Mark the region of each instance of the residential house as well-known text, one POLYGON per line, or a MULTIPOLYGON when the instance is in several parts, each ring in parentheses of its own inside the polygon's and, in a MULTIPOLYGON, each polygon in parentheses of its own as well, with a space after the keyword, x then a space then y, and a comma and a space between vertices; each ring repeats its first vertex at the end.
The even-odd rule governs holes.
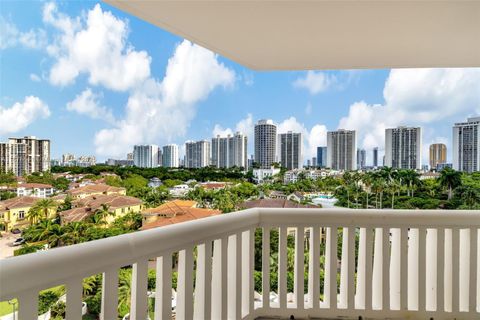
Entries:
POLYGON ((45 198, 50 197, 54 194, 55 190, 52 185, 39 183, 26 183, 22 184, 19 184, 16 189, 16 191, 17 197, 21 197, 28 196, 39 198, 45 198))
POLYGON ((121 195, 126 196, 126 189, 121 187, 117 187, 111 186, 104 184, 96 184, 94 185, 89 185, 69 190, 66 192, 74 199, 81 199, 92 196, 99 195, 121 195))
POLYGON ((174 200, 165 203, 155 208, 146 209, 142 213, 143 218, 142 221, 142 230, 145 230, 168 225, 199 219, 221 214, 220 210, 197 208, 197 202, 188 200, 174 200))
POLYGON ((73 208, 59 213, 62 224, 78 221, 82 221, 91 216, 98 210, 102 208, 102 205, 106 205, 111 215, 107 216, 106 219, 107 224, 111 224, 115 219, 123 216, 129 213, 140 213, 143 209, 143 204, 142 200, 133 197, 115 194, 105 195, 104 193, 99 195, 95 195, 75 200, 72 203, 73 208))
MULTIPOLYGON (((27 217, 29 211, 40 199, 36 197, 25 196, 23 197, 16 197, 8 200, 0 201, 0 230, 6 231, 10 231, 14 229, 23 229, 29 226, 30 222, 27 217)), ((48 218, 54 218, 56 214, 56 209, 54 210, 50 210, 48 214, 48 218)))

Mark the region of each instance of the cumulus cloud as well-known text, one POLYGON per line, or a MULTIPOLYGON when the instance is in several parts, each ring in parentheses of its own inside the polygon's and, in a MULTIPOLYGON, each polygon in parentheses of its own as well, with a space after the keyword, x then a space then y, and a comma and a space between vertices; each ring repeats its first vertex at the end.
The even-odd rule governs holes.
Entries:
POLYGON ((33 96, 26 96, 23 102, 16 102, 11 108, 0 106, 0 135, 2 135, 14 133, 24 129, 38 119, 46 118, 50 116, 50 111, 47 105, 37 97, 33 96))
POLYGON ((110 11, 103 11, 100 5, 98 4, 81 17, 72 18, 59 11, 55 3, 48 3, 44 5, 43 16, 43 21, 60 31, 60 35, 47 47, 47 51, 55 61, 49 73, 49 81, 55 85, 65 86, 73 83, 80 74, 87 74, 90 85, 101 85, 107 88, 118 91, 126 91, 145 81, 150 75, 150 67, 151 57, 144 51, 137 51, 127 42, 128 26, 126 22, 117 18, 110 11))
POLYGON ((370 149, 377 146, 382 150, 384 146, 384 140, 385 128, 401 125, 414 125, 424 127, 424 144, 429 141, 434 142, 436 137, 451 137, 451 127, 454 121, 463 120, 466 116, 480 114, 480 69, 470 68, 472 69, 407 69, 391 70, 384 87, 383 94, 385 102, 381 105, 372 105, 362 101, 356 102, 350 106, 348 115, 340 120, 338 128, 357 129, 359 147, 370 149))
POLYGON ((80 114, 88 116, 94 119, 102 119, 108 122, 113 123, 115 120, 111 110, 108 108, 100 104, 99 100, 102 96, 93 92, 90 88, 88 88, 76 96, 75 99, 67 103, 66 109, 80 114))
POLYGON ((31 29, 25 32, 18 30, 17 26, 11 22, 0 16, 0 50, 1 50, 18 46, 22 46, 27 48, 36 49, 42 48, 46 46, 47 40, 46 32, 42 29, 31 29))
POLYGON ((219 62, 216 55, 210 51, 185 40, 177 46, 173 55, 168 62, 165 75, 162 81, 150 78, 133 90, 128 100, 126 108, 126 117, 115 124, 113 128, 103 129, 96 134, 95 143, 97 154, 107 156, 120 156, 131 150, 133 145, 139 143, 165 143, 170 142, 175 138, 185 135, 190 124, 196 113, 195 104, 207 98, 210 93, 219 86, 225 88, 233 86, 236 77, 234 71, 228 68, 224 64, 219 62))
POLYGON ((297 78, 293 83, 294 87, 308 90, 310 94, 314 95, 319 93, 325 91, 337 82, 337 78, 333 75, 328 74, 324 72, 308 71, 304 77, 297 78))

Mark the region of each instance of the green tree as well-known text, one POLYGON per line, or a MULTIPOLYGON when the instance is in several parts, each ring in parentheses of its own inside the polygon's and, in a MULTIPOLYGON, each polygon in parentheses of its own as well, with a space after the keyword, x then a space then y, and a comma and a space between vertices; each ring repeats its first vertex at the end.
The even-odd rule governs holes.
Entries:
POLYGON ((440 173, 439 182, 442 187, 448 190, 448 200, 451 200, 453 195, 453 190, 457 187, 462 185, 462 173, 458 171, 456 171, 450 168, 446 167, 440 173))

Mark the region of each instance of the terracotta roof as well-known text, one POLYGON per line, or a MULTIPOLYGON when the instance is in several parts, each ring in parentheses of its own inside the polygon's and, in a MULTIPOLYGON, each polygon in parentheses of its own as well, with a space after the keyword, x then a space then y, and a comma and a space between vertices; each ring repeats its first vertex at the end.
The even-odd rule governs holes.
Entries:
POLYGON ((63 223, 77 222, 85 220, 89 216, 93 215, 94 211, 93 212, 90 208, 84 207, 80 207, 82 208, 75 208, 61 212, 59 212, 62 222, 63 223))
POLYGON ((96 184, 92 185, 89 185, 66 191, 70 194, 74 196, 76 195, 93 193, 118 192, 125 190, 125 188, 115 187, 104 184, 96 184))
POLYGON ((2 201, 0 201, 0 212, 3 212, 12 209, 26 207, 30 207, 34 205, 34 204, 42 199, 38 198, 25 196, 27 197, 17 197, 2 201))
POLYGON ((207 189, 214 189, 225 188, 227 185, 227 183, 221 182, 207 182, 199 184, 202 188, 207 189))
POLYGON ((110 209, 114 209, 132 206, 140 205, 143 203, 142 200, 133 197, 120 195, 94 195, 85 198, 77 200, 73 202, 76 207, 87 207, 91 208, 91 210, 95 211, 100 208, 102 204, 106 204, 110 209))
POLYGON ((180 214, 184 212, 189 209, 196 207, 197 203, 196 201, 186 200, 174 200, 165 203, 157 207, 144 210, 142 213, 145 214, 155 215, 156 214, 169 215, 173 215, 180 214))
POLYGON ((17 188, 24 188, 28 189, 39 188, 53 188, 53 186, 48 184, 36 183, 23 183, 18 185, 17 188))
POLYGON ((217 215, 221 214, 221 211, 217 210, 196 208, 186 208, 184 213, 175 215, 176 216, 165 218, 167 217, 159 217, 157 221, 152 222, 148 223, 142 225, 141 230, 145 230, 163 226, 195 220, 217 215))
POLYGON ((239 207, 243 209, 256 208, 319 208, 318 206, 312 205, 303 205, 292 201, 281 199, 260 199, 258 200, 246 201, 242 203, 239 207))

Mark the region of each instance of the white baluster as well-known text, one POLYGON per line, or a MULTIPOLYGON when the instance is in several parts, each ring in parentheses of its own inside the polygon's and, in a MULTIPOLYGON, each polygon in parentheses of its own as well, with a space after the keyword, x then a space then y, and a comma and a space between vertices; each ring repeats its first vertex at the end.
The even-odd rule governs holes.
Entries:
POLYGON ((400 243, 400 267, 401 271, 400 278, 400 310, 408 310, 408 276, 407 278, 408 272, 408 228, 404 227, 400 229, 400 238, 401 236, 400 243))
POLYGON ((194 311, 194 319, 211 319, 211 287, 212 271, 211 267, 212 263, 212 241, 208 241, 204 244, 197 246, 197 259, 196 282, 195 288, 194 311))
POLYGON ((470 228, 469 240, 470 240, 469 265, 469 308, 468 308, 471 313, 475 313, 477 310, 477 286, 478 276, 477 271, 478 255, 477 257, 478 251, 478 231, 477 227, 473 227, 475 228, 470 228))
POLYGON ((211 309, 212 315, 212 319, 227 319, 227 241, 227 237, 223 237, 214 241, 213 265, 212 268, 212 304, 211 309))
POLYGON ((177 294, 176 319, 183 320, 193 319, 193 251, 191 247, 187 247, 186 249, 179 251, 178 271, 177 290, 177 294))
POLYGON ((241 300, 242 288, 242 255, 241 246, 242 244, 241 233, 237 233, 237 234, 229 236, 228 241, 228 285, 228 291, 227 295, 228 303, 228 319, 241 319, 241 306, 242 298, 241 300))
POLYGON ((445 234, 445 228, 437 228, 437 261, 436 266, 437 270, 437 274, 436 283, 437 281, 436 290, 436 306, 435 310, 438 312, 445 312, 445 285, 444 287, 445 279, 445 272, 444 274, 445 266, 445 247, 446 243, 445 234))
MULTIPOLYGON (((156 258, 156 281, 155 304, 155 320, 170 319, 172 315, 172 257, 171 253, 166 253, 160 257, 156 258)), ((114 317, 109 319, 115 319, 114 317)))
POLYGON ((82 320, 82 300, 83 282, 82 284, 83 279, 79 278, 75 279, 72 279, 66 283, 66 320, 82 320))
POLYGON ((148 284, 148 260, 146 259, 133 264, 132 272, 131 295, 130 320, 142 320, 146 319, 148 312, 147 288, 148 284))
POLYGON ((32 290, 22 294, 18 296, 18 319, 33 320, 38 318, 37 314, 38 312, 38 291, 32 290))
POLYGON ((418 228, 418 254, 419 252, 418 259, 418 310, 422 311, 426 310, 426 271, 427 273, 426 264, 426 240, 427 234, 425 228, 418 228))
POLYGON ((118 268, 113 267, 103 272, 102 283, 102 295, 101 312, 100 316, 101 320, 117 319, 118 309, 118 268))
POLYGON ((355 309, 365 309, 365 305, 366 277, 366 263, 367 259, 366 254, 366 234, 367 230, 364 228, 360 228, 359 235, 359 245, 358 252, 357 271, 356 291, 355 300, 355 309))
POLYGON ((401 261, 400 257, 401 253, 401 240, 400 229, 396 228, 391 228, 391 245, 390 272, 390 303, 391 309, 396 310, 400 310, 400 289, 401 267, 401 261))
POLYGON ((390 283, 389 279, 390 279, 389 275, 390 265, 390 229, 383 226, 382 231, 382 310, 390 310, 390 302, 391 304, 390 295, 390 283))
POLYGON ((452 228, 452 312, 459 312, 459 250, 460 252, 459 243, 459 228, 452 228))
POLYGON ((348 246, 347 253, 348 269, 347 278, 348 276, 347 285, 348 290, 347 293, 347 309, 354 309, 355 307, 355 249, 355 245, 356 227, 348 227, 348 246))
POLYGON ((382 308, 383 295, 382 291, 383 257, 383 228, 375 228, 374 247, 373 269, 372 280, 372 309, 377 310, 381 310, 382 308))
POLYGON ((242 317, 246 317, 248 315, 253 313, 254 309, 254 263, 255 253, 254 249, 255 233, 255 228, 250 229, 242 233, 242 317))
POLYGON ((296 307, 297 309, 302 310, 304 307, 304 227, 297 227, 295 237, 295 251, 294 274, 294 292, 296 307))
POLYGON ((262 234, 262 300, 263 308, 268 309, 270 306, 270 300, 269 296, 270 292, 270 228, 264 226, 262 234))
POLYGON ((286 296, 287 292, 287 231, 287 227, 279 227, 279 244, 278 259, 279 263, 278 278, 278 292, 279 304, 280 308, 286 308, 287 304, 286 296))
POLYGON ((408 310, 418 310, 418 275, 419 271, 418 240, 418 228, 412 228, 409 230, 408 249, 408 310))
POLYGON ((308 287, 309 302, 311 306, 311 308, 315 309, 319 307, 320 280, 320 263, 319 259, 320 253, 320 231, 318 227, 311 227, 310 230, 310 246, 309 250, 308 287))
POLYGON ((365 310, 372 310, 372 300, 373 272, 373 232, 371 228, 366 228, 366 258, 365 271, 366 275, 365 280, 365 310))
POLYGON ((327 228, 326 251, 326 257, 325 262, 326 266, 325 275, 325 280, 324 291, 325 301, 329 308, 329 309, 333 310, 337 309, 337 247, 338 237, 337 230, 337 226, 334 226, 327 228))
POLYGON ((469 276, 470 276, 469 271, 470 245, 470 233, 469 229, 459 229, 459 247, 460 245, 459 254, 459 310, 463 312, 468 311, 469 307, 469 276))

